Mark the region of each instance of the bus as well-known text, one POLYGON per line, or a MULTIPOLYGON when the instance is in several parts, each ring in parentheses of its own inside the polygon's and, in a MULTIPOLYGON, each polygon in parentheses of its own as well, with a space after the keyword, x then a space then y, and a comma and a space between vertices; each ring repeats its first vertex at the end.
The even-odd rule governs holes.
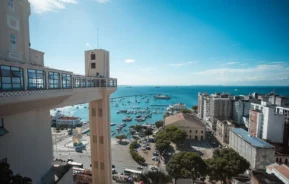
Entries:
POLYGON ((77 167, 73 167, 73 174, 82 173, 86 170, 85 169, 77 167))
POLYGON ((74 167, 83 168, 83 164, 81 163, 68 161, 67 164, 68 164, 74 167))
POLYGON ((143 173, 142 171, 141 171, 130 169, 125 168, 124 171, 124 175, 137 175, 137 176, 143 173))

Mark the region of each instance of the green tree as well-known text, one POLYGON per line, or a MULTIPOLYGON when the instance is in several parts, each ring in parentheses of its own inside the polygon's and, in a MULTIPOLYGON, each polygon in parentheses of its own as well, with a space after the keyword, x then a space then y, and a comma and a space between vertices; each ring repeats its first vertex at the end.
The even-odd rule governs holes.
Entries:
POLYGON ((187 109, 182 109, 181 112, 187 114, 191 113, 191 110, 187 109))
POLYGON ((206 164, 198 154, 193 152, 181 152, 172 156, 166 166, 166 169, 171 176, 175 178, 175 180, 179 179, 180 178, 191 178, 193 181, 193 183, 199 178, 206 175, 207 171, 207 166, 206 164))
POLYGON ((196 106, 192 106, 192 108, 196 113, 198 110, 198 106, 194 105, 196 106))
POLYGON ((159 128, 163 126, 163 122, 164 121, 160 120, 156 122, 155 121, 155 125, 158 129, 159 128))
POLYGON ((167 175, 164 173, 160 171, 149 171, 140 175, 139 179, 145 183, 146 184, 166 184, 172 181, 172 178, 168 175, 167 175))
POLYGON ((164 140, 156 142, 155 146, 157 150, 161 153, 163 153, 164 150, 168 149, 170 145, 170 141, 166 140, 164 140))
POLYGON ((140 125, 136 125, 133 127, 136 132, 138 132, 142 130, 142 126, 140 125))
POLYGON ((213 154, 213 158, 206 160, 206 161, 208 168, 208 174, 210 178, 211 181, 221 181, 226 184, 226 180, 243 173, 250 167, 250 163, 232 149, 226 148, 222 148, 224 149, 219 149, 215 150, 213 154))
POLYGON ((148 136, 148 139, 150 135, 154 135, 153 134, 152 130, 148 128, 149 129, 146 129, 144 133, 145 133, 146 136, 148 136))
POLYGON ((31 179, 26 177, 22 177, 21 175, 17 174, 18 175, 13 175, 13 171, 10 169, 10 165, 6 163, 0 163, 0 179, 1 183, 6 184, 10 183, 17 184, 32 184, 32 180, 31 179))
POLYGON ((121 143, 123 139, 126 139, 126 136, 122 134, 118 135, 115 137, 120 140, 121 143))
POLYGON ((179 129, 178 129, 173 132, 173 136, 171 137, 171 141, 175 143, 180 142, 186 139, 187 135, 187 132, 183 130, 179 129))

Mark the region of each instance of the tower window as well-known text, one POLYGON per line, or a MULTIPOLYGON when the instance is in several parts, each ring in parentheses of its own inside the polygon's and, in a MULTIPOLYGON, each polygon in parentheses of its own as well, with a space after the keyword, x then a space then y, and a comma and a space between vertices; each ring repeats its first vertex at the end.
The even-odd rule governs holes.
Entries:
POLYGON ((95 60, 95 54, 91 54, 91 60, 95 60))
POLYGON ((96 68, 96 64, 95 63, 91 63, 91 67, 92 69, 96 68))
POLYGON ((11 34, 10 37, 10 48, 14 50, 16 50, 16 38, 14 34, 11 34))
POLYGON ((8 0, 8 6, 10 10, 14 11, 14 0, 8 0))

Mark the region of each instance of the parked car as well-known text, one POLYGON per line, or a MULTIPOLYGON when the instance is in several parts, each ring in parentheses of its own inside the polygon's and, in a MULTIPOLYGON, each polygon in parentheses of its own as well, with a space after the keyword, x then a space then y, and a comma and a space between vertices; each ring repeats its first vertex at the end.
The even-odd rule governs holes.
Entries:
POLYGON ((69 161, 73 162, 73 159, 69 158, 67 160, 68 163, 69 161))
POLYGON ((159 156, 159 154, 155 152, 154 151, 153 156, 159 156))
POLYGON ((158 168, 154 166, 153 167, 152 165, 151 170, 156 171, 158 170, 158 168))
POLYGON ((159 158, 156 156, 155 156, 151 158, 153 159, 151 160, 155 161, 159 161, 159 158))
POLYGON ((140 149, 143 151, 146 151, 146 148, 144 147, 140 149))
POLYGON ((152 149, 148 146, 147 145, 146 150, 150 150, 152 149))
POLYGON ((115 168, 115 165, 112 165, 112 168, 115 168))
POLYGON ((137 169, 142 170, 143 168, 140 164, 137 168, 137 169))

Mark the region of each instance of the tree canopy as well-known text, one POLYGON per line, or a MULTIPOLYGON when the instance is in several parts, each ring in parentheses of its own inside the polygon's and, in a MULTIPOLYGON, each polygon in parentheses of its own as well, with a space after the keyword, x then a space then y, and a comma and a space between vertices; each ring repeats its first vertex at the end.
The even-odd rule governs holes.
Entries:
POLYGON ((9 183, 18 184, 32 184, 32 180, 30 178, 24 177, 23 177, 20 175, 19 174, 13 175, 13 171, 10 169, 10 165, 6 163, 0 163, 0 178, 1 184, 3 181, 3 184, 9 183))
POLYGON ((208 168, 208 174, 210 178, 211 181, 222 181, 226 183, 226 179, 231 178, 240 174, 244 173, 250 167, 250 163, 232 149, 226 148, 222 148, 224 149, 219 149, 215 150, 213 154, 213 158, 206 160, 206 161, 208 168))
POLYGON ((181 112, 184 113, 188 114, 191 113, 191 110, 187 109, 182 109, 181 112))
POLYGON ((142 131, 142 126, 140 125, 136 125, 132 128, 136 131, 139 132, 141 129, 142 131))
POLYGON ((196 113, 198 109, 198 106, 194 105, 196 106, 192 106, 192 108, 196 113))
POLYGON ((156 122, 155 123, 156 127, 159 128, 163 126, 163 122, 164 121, 160 120, 156 122))
POLYGON ((122 134, 118 135, 115 137, 121 141, 124 139, 126 139, 126 136, 122 134))
POLYGON ((168 175, 167 175, 164 173, 160 171, 149 171, 140 175, 140 180, 141 180, 146 184, 166 184, 172 181, 172 178, 168 175))
POLYGON ((199 178, 206 175, 207 168, 206 164, 198 154, 193 152, 181 152, 172 156, 166 166, 166 170, 167 170, 169 174, 177 180, 179 178, 190 178, 194 181, 195 181, 199 178))
POLYGON ((149 129, 146 129, 144 133, 145 133, 145 135, 149 137, 151 135, 153 135, 153 133, 152 129, 148 128, 149 129))

